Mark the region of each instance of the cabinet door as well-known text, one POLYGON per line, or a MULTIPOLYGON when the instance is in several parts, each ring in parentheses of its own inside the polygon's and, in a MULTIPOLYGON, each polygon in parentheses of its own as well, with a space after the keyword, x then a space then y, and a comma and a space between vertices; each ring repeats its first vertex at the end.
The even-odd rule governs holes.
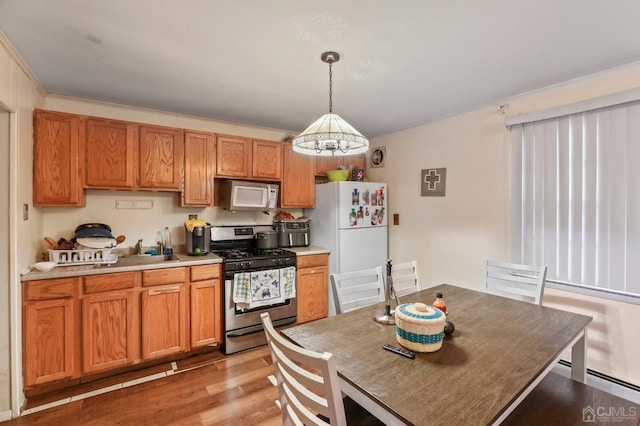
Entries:
POLYGON ((134 167, 135 161, 135 143, 137 139, 138 129, 136 124, 89 117, 87 121, 86 130, 86 180, 85 184, 87 188, 126 189, 134 188, 135 183, 134 167))
POLYGON ((181 181, 184 145, 183 131, 179 129, 147 126, 139 126, 139 140, 138 155, 139 159, 138 172, 138 184, 139 188, 177 190, 181 189, 181 181))
POLYGON ((210 280, 192 282, 190 286, 191 294, 191 347, 194 348, 214 343, 220 343, 222 339, 221 310, 222 306, 221 295, 221 287, 219 278, 210 280))
POLYGON ((188 301, 185 283, 147 288, 142 292, 142 309, 141 313, 142 331, 142 359, 148 359, 156 358, 188 350, 188 325, 187 321, 188 309, 188 301))
POLYGON ((84 296, 82 302, 82 324, 83 372, 88 373, 130 364, 134 362, 136 356, 133 325, 134 325, 134 291, 129 291, 98 293, 84 296))
POLYGON ((215 155, 215 142, 214 135, 210 133, 189 132, 185 132, 184 173, 184 184, 182 200, 182 206, 213 206, 214 202, 213 195, 213 186, 215 155))
POLYGON ((250 139, 235 136, 225 135, 216 135, 216 177, 251 177, 252 152, 252 143, 250 139))
POLYGON ((34 110, 34 160, 33 183, 33 206, 84 206, 84 198, 82 178, 84 174, 84 141, 85 137, 84 116, 40 110, 34 110))
POLYGON ((319 176, 326 176, 326 172, 329 170, 334 170, 343 164, 341 156, 334 156, 320 157, 320 156, 315 158, 316 162, 315 167, 315 174, 319 176))
POLYGON ((253 150, 252 154, 253 158, 252 165, 252 177, 255 178, 270 180, 280 180, 282 176, 282 143, 280 142, 260 140, 253 140, 253 150))
POLYGON ((297 288, 298 306, 297 321, 299 324, 326 317, 328 316, 328 270, 327 266, 314 266, 314 267, 298 269, 297 274, 297 288))
POLYGON ((315 201, 315 182, 314 169, 316 157, 297 153, 293 151, 291 144, 283 144, 283 175, 281 189, 281 208, 310 208, 314 207, 315 201))
POLYGON ((342 166, 346 166, 350 168, 359 168, 365 170, 366 168, 366 154, 359 154, 355 155, 342 156, 328 157, 316 157, 316 176, 326 176, 326 172, 329 170, 334 170, 342 166))
POLYGON ((24 349, 24 357, 23 361, 25 385, 29 386, 72 377, 74 373, 75 332, 74 305, 72 298, 32 301, 26 303, 24 307, 23 345, 24 349))

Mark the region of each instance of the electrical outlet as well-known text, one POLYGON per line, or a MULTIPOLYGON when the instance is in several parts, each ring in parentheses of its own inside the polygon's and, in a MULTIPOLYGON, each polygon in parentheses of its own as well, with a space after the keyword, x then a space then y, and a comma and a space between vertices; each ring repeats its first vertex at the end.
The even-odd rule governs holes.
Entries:
POLYGON ((23 204, 23 220, 25 220, 25 221, 29 219, 29 205, 27 204, 23 204))

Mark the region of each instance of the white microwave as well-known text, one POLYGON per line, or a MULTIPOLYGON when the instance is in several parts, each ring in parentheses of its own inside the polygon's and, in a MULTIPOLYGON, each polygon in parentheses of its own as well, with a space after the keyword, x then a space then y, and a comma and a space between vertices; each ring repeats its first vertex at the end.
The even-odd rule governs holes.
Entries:
POLYGON ((278 197, 278 184, 245 181, 233 180, 224 180, 219 187, 219 197, 220 205, 224 208, 231 211, 259 211, 266 212, 275 211, 277 207, 278 197))

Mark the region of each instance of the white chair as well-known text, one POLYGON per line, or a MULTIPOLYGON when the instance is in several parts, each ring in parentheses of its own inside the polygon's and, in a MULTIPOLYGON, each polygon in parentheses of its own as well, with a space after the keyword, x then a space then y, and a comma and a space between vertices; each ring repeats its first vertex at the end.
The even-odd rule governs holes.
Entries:
POLYGON ((393 287, 398 297, 399 297, 414 293, 420 290, 420 282, 417 263, 416 261, 411 261, 402 263, 392 264, 392 277, 393 287))
POLYGON ((280 404, 284 425, 336 425, 343 426, 348 424, 369 425, 378 425, 382 424, 373 416, 356 403, 347 398, 343 401, 335 361, 331 353, 319 353, 297 346, 279 334, 273 326, 269 314, 266 312, 261 314, 261 318, 272 357, 276 379, 280 395, 280 404))
POLYGON ((547 270, 546 266, 533 266, 520 264, 496 262, 488 259, 486 267, 486 292, 492 294, 541 305, 547 270))
POLYGON ((383 269, 382 267, 368 269, 338 274, 331 274, 330 278, 337 314, 345 313, 361 307, 371 305, 379 302, 384 301, 384 292, 383 269))

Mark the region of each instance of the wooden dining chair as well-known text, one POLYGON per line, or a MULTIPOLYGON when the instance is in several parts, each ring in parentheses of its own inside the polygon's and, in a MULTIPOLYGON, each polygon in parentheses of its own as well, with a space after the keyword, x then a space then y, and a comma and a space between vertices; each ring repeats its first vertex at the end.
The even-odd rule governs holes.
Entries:
POLYGON ((337 314, 348 312, 361 307, 384 301, 384 292, 383 267, 379 267, 338 274, 331 274, 330 278, 337 314))
POLYGON ((367 411, 348 397, 343 400, 334 358, 331 353, 320 353, 305 349, 291 342, 279 334, 273 326, 268 312, 263 312, 261 317, 273 363, 280 396, 280 404, 284 425, 379 425, 383 424, 367 411))
POLYGON ((521 264, 505 263, 488 260, 486 266, 486 292, 492 294, 541 305, 545 283, 547 266, 534 266, 521 264))
POLYGON ((421 289, 420 284, 417 261, 409 261, 411 262, 398 263, 392 264, 392 274, 391 272, 393 286, 397 296, 399 297, 417 292, 421 289))

